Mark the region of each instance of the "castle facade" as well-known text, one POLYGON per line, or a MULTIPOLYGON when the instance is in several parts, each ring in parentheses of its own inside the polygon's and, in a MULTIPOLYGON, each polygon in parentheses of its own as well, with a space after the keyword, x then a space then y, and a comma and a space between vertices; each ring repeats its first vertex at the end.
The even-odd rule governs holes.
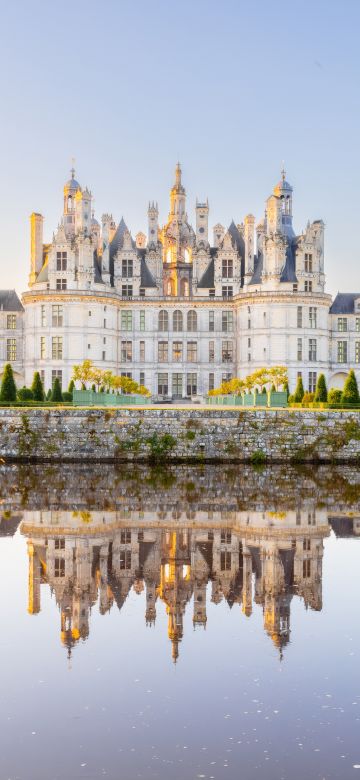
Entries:
POLYGON ((334 301, 325 291, 324 252, 324 223, 320 219, 308 224, 298 236, 293 230, 293 190, 283 173, 266 202, 264 219, 255 225, 255 217, 249 213, 240 224, 216 224, 210 237, 208 201, 196 202, 194 226, 189 221, 181 169, 178 163, 171 192, 168 220, 161 226, 156 202, 149 203, 147 236, 140 232, 133 238, 123 218, 116 224, 111 214, 104 214, 100 225, 94 216, 91 191, 80 186, 73 169, 63 191, 63 214, 50 244, 43 243, 43 215, 31 214, 31 254, 29 288, 20 301, 14 291, 0 291, 0 372, 6 362, 12 362, 17 383, 30 385, 35 370, 39 370, 46 390, 58 376, 65 390, 70 380, 73 366, 88 358, 101 368, 131 376, 155 395, 183 398, 202 395, 233 376, 244 377, 257 368, 286 364, 291 392, 301 374, 306 389, 313 392, 319 373, 324 373, 330 387, 342 387, 350 367, 355 369, 360 380, 360 293, 338 294, 334 301))

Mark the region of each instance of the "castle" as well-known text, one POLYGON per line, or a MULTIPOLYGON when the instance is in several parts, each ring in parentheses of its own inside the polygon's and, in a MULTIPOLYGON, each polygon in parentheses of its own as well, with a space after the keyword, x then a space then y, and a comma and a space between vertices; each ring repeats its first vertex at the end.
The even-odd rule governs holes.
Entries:
POLYGON ((46 391, 58 376, 65 390, 71 378, 73 366, 89 358, 96 365, 131 377, 157 395, 181 398, 203 395, 233 376, 244 377, 258 368, 282 364, 288 367, 290 391, 301 374, 305 388, 313 392, 319 373, 324 373, 330 387, 342 387, 348 370, 354 367, 360 380, 360 293, 338 294, 333 302, 325 290, 324 255, 324 224, 320 219, 308 224, 302 234, 296 235, 293 228, 293 190, 283 173, 266 203, 265 216, 256 226, 254 215, 248 214, 241 223, 225 227, 217 223, 209 237, 209 201, 196 202, 194 227, 189 223, 181 167, 177 164, 170 194, 170 209, 166 223, 161 227, 157 203, 149 202, 147 236, 140 232, 133 238, 123 218, 117 225, 111 214, 103 214, 101 226, 94 216, 91 192, 76 181, 74 168, 64 187, 62 218, 49 245, 43 242, 43 215, 31 214, 31 257, 29 287, 20 300, 14 291, 0 291, 0 374, 6 361, 12 362, 17 383, 30 385, 34 371, 39 369, 46 391))

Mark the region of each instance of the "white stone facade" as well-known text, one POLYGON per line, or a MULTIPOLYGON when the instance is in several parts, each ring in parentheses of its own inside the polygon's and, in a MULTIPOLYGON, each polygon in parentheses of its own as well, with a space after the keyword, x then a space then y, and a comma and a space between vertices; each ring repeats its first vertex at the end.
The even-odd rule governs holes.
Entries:
MULTIPOLYGON (((43 216, 31 214, 31 265, 28 291, 23 295, 24 313, 18 312, 16 371, 29 386, 35 370, 40 371, 47 390, 57 375, 66 389, 74 366, 87 358, 103 368, 130 374, 135 380, 147 386, 153 394, 180 398, 203 394, 229 376, 244 376, 259 367, 281 364, 288 366, 290 387, 292 391, 301 372, 305 388, 313 391, 318 374, 323 371, 330 386, 341 386, 350 367, 356 368, 360 380, 360 294, 339 294, 333 302, 325 292, 324 259, 324 223, 317 219, 296 237, 292 225, 292 189, 283 174, 266 203, 265 218, 257 226, 251 213, 238 226, 232 222, 228 229, 216 223, 210 245, 208 222, 209 202, 196 203, 195 229, 189 223, 186 211, 186 195, 178 164, 170 197, 170 211, 165 225, 160 227, 157 203, 151 201, 148 208, 148 236, 138 232, 134 240, 122 218, 117 226, 111 214, 103 214, 101 227, 92 214, 92 194, 72 177, 64 187, 63 216, 50 244, 43 244, 43 216)), ((8 337, 0 312, 0 332, 4 346, 8 337)), ((5 345, 0 356, 0 367, 9 357, 5 345)))

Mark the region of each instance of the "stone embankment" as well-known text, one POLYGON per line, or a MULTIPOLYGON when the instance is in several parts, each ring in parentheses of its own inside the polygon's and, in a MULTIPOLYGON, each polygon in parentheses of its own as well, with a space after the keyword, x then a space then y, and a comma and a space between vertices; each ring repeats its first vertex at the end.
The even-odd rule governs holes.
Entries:
POLYGON ((180 408, 149 408, 111 409, 0 408, 0 457, 6 460, 45 461, 140 461, 149 460, 153 462, 175 461, 222 462, 349 462, 360 463, 360 414, 354 411, 254 410, 200 408, 180 408))

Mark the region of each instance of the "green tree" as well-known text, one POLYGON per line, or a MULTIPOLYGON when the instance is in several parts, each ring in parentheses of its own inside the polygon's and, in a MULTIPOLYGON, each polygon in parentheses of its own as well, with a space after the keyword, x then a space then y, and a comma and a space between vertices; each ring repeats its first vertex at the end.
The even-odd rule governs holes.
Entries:
POLYGON ((358 387, 356 377, 353 369, 351 369, 345 382, 341 398, 341 403, 346 404, 355 404, 360 403, 360 399, 358 387))
POLYGON ((332 404, 340 404, 341 402, 342 391, 340 389, 334 388, 330 388, 328 392, 328 402, 332 404))
POLYGON ((24 402, 24 401, 33 400, 33 394, 31 389, 26 387, 25 385, 17 391, 17 396, 18 400, 24 402))
POLYGON ((51 400, 52 391, 50 388, 47 392, 46 396, 46 400, 49 401, 51 400))
POLYGON ((303 399, 304 395, 304 390, 302 378, 303 377, 299 376, 297 382, 296 388, 294 393, 293 398, 294 403, 301 403, 303 399))
POLYGON ((64 400, 63 399, 60 382, 58 377, 56 377, 54 381, 54 383, 51 396, 51 401, 54 402, 61 402, 64 400))
POLYGON ((287 396, 288 401, 289 399, 289 394, 290 396, 289 389, 289 385, 287 380, 286 380, 283 387, 283 391, 286 392, 287 396))
POLYGON ((67 392, 71 394, 72 396, 73 391, 75 388, 75 383, 73 379, 71 379, 69 383, 68 390, 67 392))
POLYGON ((45 400, 45 396, 44 391, 39 372, 37 370, 34 374, 33 380, 31 388, 33 394, 33 398, 35 401, 42 402, 45 400))
POLYGON ((1 385, 0 396, 0 402, 16 402, 17 391, 12 369, 11 365, 12 364, 8 363, 5 365, 3 377, 1 385))
POLYGON ((315 395, 314 400, 316 402, 327 402, 328 395, 325 377, 323 373, 320 373, 317 380, 315 395))

